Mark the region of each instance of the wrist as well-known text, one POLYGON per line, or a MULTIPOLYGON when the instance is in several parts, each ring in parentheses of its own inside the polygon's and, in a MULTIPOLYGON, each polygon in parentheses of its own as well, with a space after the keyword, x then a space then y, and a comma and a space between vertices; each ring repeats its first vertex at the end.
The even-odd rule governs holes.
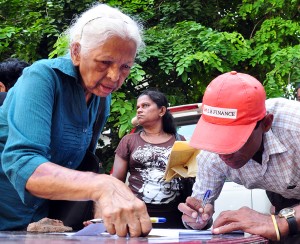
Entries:
MULTIPOLYGON (((117 180, 117 179, 112 176, 104 174, 91 173, 90 177, 89 175, 89 181, 90 187, 88 188, 89 192, 89 195, 88 200, 93 200, 91 201, 97 202, 104 198, 105 197, 107 196, 103 193, 105 192, 103 189, 110 187, 115 183, 111 181, 117 180)), ((122 189, 121 186, 120 189, 122 189)), ((113 191, 113 189, 110 190, 113 191)), ((118 180, 120 182, 122 181, 120 181, 118 180)))
POLYGON ((276 219, 280 233, 282 237, 290 235, 289 234, 289 227, 287 222, 286 219, 282 218, 281 218, 276 215, 276 217, 275 215, 276 219))
POLYGON ((296 213, 295 209, 291 207, 288 207, 281 210, 280 211, 278 215, 279 219, 283 220, 281 223, 284 229, 283 230, 283 236, 292 236, 296 234, 298 234, 298 226, 296 218, 296 213))

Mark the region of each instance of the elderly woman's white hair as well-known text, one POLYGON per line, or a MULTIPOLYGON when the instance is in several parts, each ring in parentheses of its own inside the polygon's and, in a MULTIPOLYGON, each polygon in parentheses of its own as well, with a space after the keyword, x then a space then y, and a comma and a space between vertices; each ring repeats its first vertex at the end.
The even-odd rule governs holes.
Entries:
POLYGON ((91 49, 98 47, 108 39, 112 36, 118 36, 124 39, 133 40, 137 46, 138 51, 144 44, 142 40, 142 26, 136 21, 116 8, 111 7, 105 4, 96 4, 86 11, 82 13, 79 17, 75 19, 70 27, 66 32, 66 33, 69 38, 69 43, 70 47, 73 43, 79 42, 81 46, 81 52, 86 53, 91 49))

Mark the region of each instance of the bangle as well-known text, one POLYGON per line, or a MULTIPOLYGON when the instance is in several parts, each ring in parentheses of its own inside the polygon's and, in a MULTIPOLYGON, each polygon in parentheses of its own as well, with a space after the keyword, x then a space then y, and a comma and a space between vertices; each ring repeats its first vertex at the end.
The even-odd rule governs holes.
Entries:
POLYGON ((277 241, 280 241, 280 234, 276 219, 274 215, 271 215, 272 219, 276 234, 277 238, 277 241))

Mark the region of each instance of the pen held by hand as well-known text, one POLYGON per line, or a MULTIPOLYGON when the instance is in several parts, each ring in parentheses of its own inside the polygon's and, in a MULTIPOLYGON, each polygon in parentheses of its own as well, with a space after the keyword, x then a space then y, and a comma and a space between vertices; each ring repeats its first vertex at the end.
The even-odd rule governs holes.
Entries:
POLYGON ((203 210, 205 208, 205 204, 206 205, 212 191, 211 190, 207 190, 203 198, 202 205, 203 210))
MULTIPOLYGON (((204 212, 204 210, 206 205, 212 191, 211 190, 207 190, 204 196, 202 202, 202 206, 204 212)), ((203 221, 200 221, 201 215, 199 212, 198 215, 196 219, 196 223, 200 223, 203 221)))

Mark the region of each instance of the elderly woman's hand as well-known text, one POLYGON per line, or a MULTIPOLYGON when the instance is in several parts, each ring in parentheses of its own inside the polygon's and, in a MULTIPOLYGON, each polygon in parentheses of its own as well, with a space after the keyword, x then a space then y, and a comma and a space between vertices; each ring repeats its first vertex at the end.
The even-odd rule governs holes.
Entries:
POLYGON ((188 197, 185 203, 180 203, 178 207, 179 210, 183 213, 182 220, 185 225, 187 228, 198 229, 205 229, 209 228, 212 224, 212 216, 214 212, 214 208, 212 204, 207 204, 205 205, 205 209, 202 208, 202 201, 197 199, 193 197, 188 197))
POLYGON ((109 175, 99 175, 100 190, 96 193, 96 191, 93 198, 95 202, 95 218, 102 218, 107 231, 111 234, 116 234, 123 237, 128 234, 132 237, 145 236, 152 230, 152 226, 145 203, 137 198, 127 186, 121 181, 109 175), (103 191, 100 189, 106 189, 103 191))

